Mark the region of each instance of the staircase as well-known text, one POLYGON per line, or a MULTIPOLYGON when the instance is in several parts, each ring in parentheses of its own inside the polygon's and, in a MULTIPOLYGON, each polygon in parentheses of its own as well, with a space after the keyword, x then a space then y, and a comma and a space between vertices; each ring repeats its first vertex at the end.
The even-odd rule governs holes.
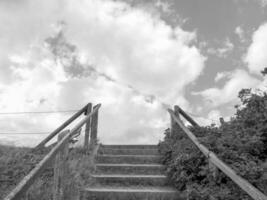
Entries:
POLYGON ((176 190, 169 186, 167 178, 164 174, 163 166, 160 163, 160 157, 158 153, 158 147, 155 145, 102 145, 99 150, 96 160, 96 171, 93 177, 96 183, 92 186, 84 189, 81 193, 81 200, 149 200, 175 200, 186 199, 176 191, 176 190))

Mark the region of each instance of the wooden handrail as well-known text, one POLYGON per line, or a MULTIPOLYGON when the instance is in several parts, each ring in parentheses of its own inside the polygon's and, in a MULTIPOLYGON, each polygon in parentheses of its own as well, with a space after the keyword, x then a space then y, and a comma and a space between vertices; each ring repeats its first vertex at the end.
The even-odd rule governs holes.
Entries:
POLYGON ((191 123, 191 125, 195 127, 199 127, 198 123, 194 120, 180 107, 176 105, 177 109, 178 107, 179 112, 187 121, 191 123))
POLYGON ((217 157, 214 153, 210 151, 203 145, 199 142, 197 138, 183 123, 179 118, 175 116, 174 112, 170 109, 168 109, 168 111, 174 120, 187 135, 192 141, 199 149, 208 159, 210 162, 218 168, 232 180, 242 189, 255 200, 267 200, 267 196, 251 184, 246 180, 236 174, 234 170, 233 170, 217 157))
POLYGON ((85 106, 77 112, 72 116, 56 129, 51 133, 36 146, 35 149, 37 149, 43 147, 44 147, 44 145, 48 142, 61 131, 65 128, 82 114, 86 112, 87 110, 88 104, 85 106))
POLYGON ((36 179, 52 160, 63 146, 70 140, 71 136, 75 134, 98 110, 100 108, 101 104, 97 104, 94 110, 83 119, 72 129, 64 136, 48 154, 31 170, 29 174, 25 176, 15 188, 10 192, 8 196, 6 196, 4 200, 17 200, 21 198, 22 198, 22 196, 28 189, 33 183, 35 179, 36 179))

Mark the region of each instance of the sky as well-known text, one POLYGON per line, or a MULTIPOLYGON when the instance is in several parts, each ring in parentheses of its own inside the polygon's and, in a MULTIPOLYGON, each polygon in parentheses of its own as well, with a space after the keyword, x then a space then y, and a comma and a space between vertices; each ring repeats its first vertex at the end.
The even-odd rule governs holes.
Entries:
POLYGON ((186 111, 201 125, 218 124, 219 118, 223 116, 226 121, 235 113, 234 106, 240 103, 237 97, 241 88, 265 89, 266 81, 260 72, 267 66, 267 0, 149 0, 145 1, 139 0, 45 0, 0 0, 0 142, 5 144, 25 146, 33 146, 72 115, 72 113, 28 114, 1 114, 11 112, 28 112, 70 110, 77 110, 89 102, 102 104, 99 113, 99 141, 105 144, 154 144, 163 138, 163 131, 169 127, 170 118, 165 108, 178 105, 186 111))

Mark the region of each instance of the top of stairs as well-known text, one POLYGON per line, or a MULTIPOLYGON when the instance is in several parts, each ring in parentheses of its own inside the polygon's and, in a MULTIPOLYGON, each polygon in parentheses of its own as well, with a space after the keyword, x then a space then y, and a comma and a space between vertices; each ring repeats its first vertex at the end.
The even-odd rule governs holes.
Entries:
POLYGON ((104 144, 106 145, 101 145, 101 148, 105 148, 120 149, 158 149, 158 145, 154 144, 156 145, 145 145, 139 144, 141 145, 131 144, 124 145, 116 144, 104 144))

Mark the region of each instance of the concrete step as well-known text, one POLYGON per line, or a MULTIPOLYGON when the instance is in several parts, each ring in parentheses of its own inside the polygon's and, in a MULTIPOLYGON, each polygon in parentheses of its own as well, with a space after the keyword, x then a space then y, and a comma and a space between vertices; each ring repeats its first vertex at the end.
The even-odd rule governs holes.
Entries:
POLYGON ((158 149, 158 145, 101 145, 100 149, 101 148, 103 147, 104 148, 122 149, 158 149))
POLYGON ((99 149, 99 153, 101 154, 112 155, 159 155, 158 149, 138 149, 132 148, 134 149, 126 148, 110 148, 102 147, 99 149))
POLYGON ((160 156, 150 155, 97 155, 96 160, 97 163, 101 163, 120 164, 159 164, 161 159, 160 159, 161 157, 160 156))
POLYGON ((186 200, 185 195, 181 194, 180 194, 175 190, 171 188, 167 187, 113 187, 106 187, 100 186, 102 187, 93 187, 87 188, 81 191, 80 198, 80 200, 186 200))
POLYGON ((144 174, 148 175, 152 174, 156 175, 163 174, 164 172, 164 166, 159 164, 116 164, 105 163, 101 164, 96 164, 96 169, 97 173, 102 174, 100 173, 113 174, 144 174))
POLYGON ((135 175, 115 174, 102 174, 98 175, 96 174, 91 176, 96 180, 97 185, 98 184, 103 185, 122 186, 164 186, 168 185, 168 180, 166 176, 162 175, 135 175))

